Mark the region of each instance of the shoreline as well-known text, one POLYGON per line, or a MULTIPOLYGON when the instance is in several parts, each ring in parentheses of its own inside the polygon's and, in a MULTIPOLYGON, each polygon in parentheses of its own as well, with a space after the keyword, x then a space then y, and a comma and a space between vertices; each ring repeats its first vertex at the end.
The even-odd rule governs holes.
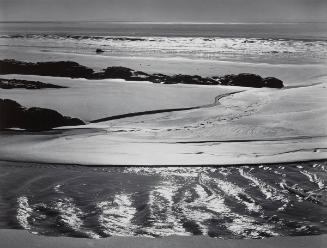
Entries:
POLYGON ((265 165, 270 166, 279 165, 292 165, 296 163, 317 163, 327 161, 327 158, 321 158, 323 159, 305 160, 299 160, 282 162, 258 163, 254 164, 248 163, 249 164, 244 163, 234 164, 209 164, 187 165, 180 164, 172 165, 136 165, 132 164, 128 165, 128 164, 124 165, 114 164, 103 165, 99 164, 99 165, 95 164, 95 165, 67 163, 63 163, 39 162, 30 161, 16 160, 6 160, 0 159, 0 166, 3 166, 3 163, 7 163, 12 164, 22 163, 27 164, 33 166, 35 165, 40 166, 70 166, 74 167, 95 168, 102 168, 106 167, 111 168, 124 168, 122 167, 131 168, 140 168, 147 167, 156 168, 167 167, 171 168, 186 167, 210 167, 214 168, 225 167, 239 167, 248 166, 265 165))
POLYGON ((23 230, 1 229, 0 232, 1 248, 19 248, 24 247, 28 248, 45 247, 54 248, 58 247, 83 248, 91 247, 122 248, 126 248, 130 247, 137 248, 146 248, 150 247, 163 248, 172 248, 187 247, 191 248, 206 247, 211 248, 218 246, 222 248, 235 248, 239 247, 250 248, 272 248, 277 247, 284 248, 305 248, 309 247, 324 248, 327 242, 327 235, 306 236, 288 237, 279 237, 264 239, 248 239, 228 240, 203 237, 177 237, 155 238, 127 237, 116 237, 100 239, 95 240, 82 238, 55 237, 51 237, 35 235, 23 230))

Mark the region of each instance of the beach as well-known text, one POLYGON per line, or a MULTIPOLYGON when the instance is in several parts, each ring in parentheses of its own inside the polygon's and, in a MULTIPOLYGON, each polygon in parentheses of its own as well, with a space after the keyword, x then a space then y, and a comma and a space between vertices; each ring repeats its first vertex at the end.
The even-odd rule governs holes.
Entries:
POLYGON ((10 247, 20 247, 23 242, 25 247, 30 248, 47 246, 50 247, 80 247, 78 248, 87 247, 155 247, 180 247, 186 244, 189 247, 200 247, 205 244, 208 247, 217 247, 217 243, 221 247, 237 247, 241 245, 243 247, 260 247, 264 248, 277 247, 304 247, 313 246, 318 248, 325 247, 326 239, 325 235, 309 237, 302 237, 262 240, 216 240, 203 238, 199 237, 186 239, 178 237, 174 238, 154 239, 130 238, 113 238, 101 240, 76 239, 66 238, 59 238, 36 236, 23 231, 19 231, 1 230, 0 233, 1 239, 5 248, 10 247), (14 234, 16 238, 12 238, 14 234))
POLYGON ((318 31, 313 36, 310 24, 299 26, 288 24, 263 25, 257 28, 223 24, 207 24, 199 28, 198 24, 171 27, 175 24, 122 24, 119 34, 116 24, 100 24, 95 34, 94 23, 79 26, 75 23, 68 31, 64 24, 30 24, 30 29, 26 32, 17 24, 3 24, 0 36, 0 63, 11 63, 12 73, 7 73, 5 67, 0 68, 2 79, 36 83, 42 88, 7 86, 0 90, 0 99, 6 99, 22 113, 33 117, 34 112, 51 113, 62 121, 75 119, 72 125, 56 124, 49 127, 33 123, 27 128, 16 124, 0 131, 0 166, 2 182, 0 225, 5 247, 17 232, 4 229, 24 229, 42 236, 31 236, 25 232, 17 231, 21 239, 40 244, 53 239, 65 246, 82 245, 84 239, 111 238, 97 241, 86 241, 85 245, 114 245, 128 247, 132 243, 144 245, 143 239, 148 238, 147 245, 176 247, 182 242, 191 242, 195 248, 200 244, 226 246, 273 247, 277 246, 304 247, 314 241, 317 248, 325 243, 327 132, 327 103, 326 38, 323 27, 316 27, 318 31), (58 61, 71 61, 65 74, 52 69, 58 61), (242 77, 258 81, 251 87, 242 81, 242 77), (239 32, 240 29, 258 30, 248 36, 239 32), (201 236, 182 239, 177 236, 201 236), (307 238, 288 236, 303 236, 320 235, 307 238), (273 27, 281 32, 266 31, 273 27), (276 86, 267 82, 283 82, 276 86), (121 239, 116 236, 137 237, 121 239), (313 213, 308 214, 306 209, 312 209, 313 213), (251 238, 265 241, 245 240, 251 238), (171 30, 180 30, 178 35, 171 30))
POLYGON ((59 129, 57 135, 32 134, 11 131, 1 139, 3 145, 0 153, 3 159, 23 161, 97 165, 197 165, 274 163, 326 159, 326 105, 324 77, 319 77, 307 82, 308 86, 301 86, 282 90, 268 89, 249 89, 245 87, 217 86, 205 86, 159 85, 148 83, 113 81, 96 81, 28 76, 9 76, 16 78, 35 79, 71 87, 65 94, 51 88, 47 94, 31 93, 35 96, 23 94, 24 90, 3 90, 2 95, 28 106, 51 107, 67 115, 77 117, 89 122, 93 120, 130 113, 140 112, 141 114, 121 119, 91 123, 85 126, 59 129), (165 113, 155 113, 143 116, 142 111, 153 111, 161 109, 171 109, 165 113), (183 111, 171 111, 172 108, 196 107, 183 111), (223 95, 216 104, 211 105, 219 95, 223 95), (79 99, 83 99, 82 106, 79 99), (108 86, 108 91, 103 90, 108 86), (96 149, 96 153, 91 152, 96 149))

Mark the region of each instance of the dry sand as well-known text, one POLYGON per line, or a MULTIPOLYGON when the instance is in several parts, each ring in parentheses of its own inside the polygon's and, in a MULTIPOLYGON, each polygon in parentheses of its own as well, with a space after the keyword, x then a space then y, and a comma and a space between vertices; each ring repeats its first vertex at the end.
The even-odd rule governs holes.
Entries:
MULTIPOLYGON (((78 128, 62 128, 55 136, 50 132, 29 134, 19 131, 2 133, 0 143, 0 159, 6 160, 93 165, 205 165, 275 163, 327 159, 327 110, 326 77, 320 77, 310 82, 312 86, 288 88, 282 90, 223 87, 208 87, 176 85, 172 86, 161 85, 118 83, 111 85, 120 95, 112 104, 118 110, 116 100, 126 101, 121 96, 134 95, 133 107, 142 110, 147 107, 142 103, 151 95, 148 108, 174 106, 183 107, 201 103, 208 103, 208 99, 213 99, 215 95, 238 92, 221 98, 217 104, 191 110, 145 115, 92 124, 78 128), (163 101, 160 97, 165 94, 169 101, 163 101)), ((73 93, 66 94, 64 90, 55 92, 52 99, 49 93, 43 95, 50 106, 55 105, 54 101, 66 109, 70 116, 81 117, 78 105, 66 105, 73 93)), ((66 85, 73 82, 72 88, 77 95, 75 104, 81 104, 86 98, 81 98, 81 92, 88 94, 95 89, 87 86, 90 82, 61 79, 66 85)), ((23 103, 37 101, 39 92, 35 91, 33 98, 24 91, 11 90, 2 94, 23 103)), ((83 112, 88 116, 89 121, 95 112, 99 117, 109 108, 106 102, 107 91, 103 94, 94 94, 101 114, 95 110, 83 112)), ((91 97, 87 102, 89 107, 95 98, 91 97)), ((55 84, 59 79, 48 81, 55 84)))
POLYGON ((155 84, 148 82, 134 82, 117 79, 95 80, 61 78, 41 76, 19 75, 4 75, 5 78, 27 79, 29 80, 46 82, 69 87, 63 90, 50 89, 34 90, 27 91, 23 89, 7 90, 2 89, 0 92, 0 98, 8 98, 16 101, 25 106, 30 107, 35 106, 54 109, 65 115, 78 117, 85 121, 89 121, 109 116, 152 110, 171 108, 184 108, 198 106, 213 103, 216 96, 218 95, 237 91, 242 89, 237 87, 220 87, 189 85, 169 85, 155 84))

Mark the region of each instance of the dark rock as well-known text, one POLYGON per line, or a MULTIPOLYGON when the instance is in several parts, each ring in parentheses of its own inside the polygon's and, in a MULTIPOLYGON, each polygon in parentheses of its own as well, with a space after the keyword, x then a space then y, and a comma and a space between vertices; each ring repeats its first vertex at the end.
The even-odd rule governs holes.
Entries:
POLYGON ((264 78, 263 80, 265 84, 265 87, 274 88, 283 88, 284 86, 283 81, 274 77, 266 77, 268 78, 264 78))
POLYGON ((84 125, 85 123, 79 119, 65 116, 54 110, 43 108, 31 107, 33 108, 26 109, 16 102, 8 99, 0 99, 0 129, 13 128, 13 127, 25 129, 31 131, 40 131, 49 130, 53 128, 63 126, 67 126, 84 125))
POLYGON ((207 85, 214 85, 218 84, 214 79, 210 78, 202 77, 198 75, 185 75, 181 74, 170 76, 165 75, 161 74, 152 74, 154 75, 149 75, 148 80, 154 83, 174 84, 188 84, 207 85))
POLYGON ((187 75, 177 74, 179 75, 175 75, 171 77, 170 77, 169 81, 182 84, 200 84, 202 81, 202 77, 201 77, 197 75, 191 76, 192 75, 187 75))
MULTIPOLYGON (((128 81, 149 81, 154 83, 175 84, 186 84, 209 85, 225 85, 262 88, 260 87, 280 88, 284 87, 283 82, 279 79, 270 77, 264 79, 259 75, 247 73, 243 73, 236 75, 232 74, 219 77, 202 77, 198 75, 186 75, 180 74, 171 76, 162 74, 148 74, 142 71, 138 71, 125 67, 119 66, 109 67, 100 72, 95 73, 92 69, 82 66, 77 63, 68 61, 51 62, 29 63, 12 60, 0 60, 0 74, 14 73, 21 74, 56 76, 78 78, 76 77, 91 79, 124 79, 128 81)), ((6 84, 2 87, 11 88, 11 85, 6 84)), ((29 84, 28 88, 39 87, 29 84)))
POLYGON ((255 43, 255 41, 253 40, 247 40, 243 41, 243 43, 255 43))
POLYGON ((96 48, 96 53, 104 53, 104 50, 103 50, 99 48, 97 50, 96 48))
POLYGON ((57 111, 48 109, 32 107, 32 108, 27 109, 24 113, 24 118, 23 127, 28 130, 46 130, 61 126, 66 124, 65 119, 66 118, 59 113, 57 111))
POLYGON ((265 84, 262 77, 258 75, 254 74, 246 73, 240 73, 242 74, 235 75, 233 74, 224 76, 219 78, 218 81, 223 85, 241 86, 246 87, 253 87, 258 88, 265 87, 265 84))
POLYGON ((23 121, 23 117, 25 109, 19 104, 16 102, 12 100, 8 99, 0 99, 0 129, 8 128, 13 127, 18 127, 23 121))
POLYGON ((141 78, 145 79, 149 79, 148 78, 150 75, 144 72, 140 71, 133 71, 133 77, 141 78))
POLYGON ((66 121, 66 125, 68 126, 72 126, 85 125, 85 123, 81 120, 77 118, 73 118, 71 117, 65 116, 66 121))
POLYGON ((244 73, 240 73, 242 74, 234 75, 234 74, 222 76, 223 77, 212 77, 216 80, 222 85, 240 86, 247 87, 252 87, 259 88, 263 87, 276 88, 284 88, 283 81, 273 77, 263 78, 261 76, 254 74, 244 73))
POLYGON ((21 88, 30 89, 34 89, 53 88, 67 88, 65 87, 47 83, 43 83, 39 81, 20 80, 18 79, 4 79, 0 78, 0 88, 5 89, 21 88))
POLYGON ((207 85, 213 85, 218 83, 214 80, 210 78, 202 77, 198 75, 192 75, 194 76, 188 75, 184 75, 178 74, 180 75, 175 75, 169 78, 168 82, 174 82, 184 84, 188 84, 207 85))
POLYGON ((155 83, 164 83, 168 77, 169 76, 167 76, 163 74, 151 74, 153 75, 149 75, 148 80, 149 81, 155 83))
POLYGON ((91 69, 81 65, 75 62, 67 61, 61 61, 57 62, 49 62, 37 63, 35 67, 37 67, 34 69, 40 73, 40 75, 59 76, 69 77, 74 78, 86 78, 90 77, 93 73, 94 71, 91 69))
POLYGON ((92 77, 94 79, 124 79, 130 81, 144 81, 149 80, 149 76, 151 76, 146 73, 141 71, 136 71, 132 69, 126 67, 118 66, 112 66, 114 67, 109 67, 98 73, 94 73, 92 77))
POLYGON ((119 66, 115 66, 113 67, 109 67, 104 70, 103 75, 106 78, 113 78, 128 79, 132 77, 133 75, 133 70, 129 68, 119 66))
POLYGON ((0 60, 0 74, 23 74, 32 75, 55 76, 61 77, 82 78, 87 78, 91 77, 94 72, 92 69, 86 67, 79 64, 75 62, 68 61, 48 62, 44 62, 32 63, 24 62, 13 60, 0 60))

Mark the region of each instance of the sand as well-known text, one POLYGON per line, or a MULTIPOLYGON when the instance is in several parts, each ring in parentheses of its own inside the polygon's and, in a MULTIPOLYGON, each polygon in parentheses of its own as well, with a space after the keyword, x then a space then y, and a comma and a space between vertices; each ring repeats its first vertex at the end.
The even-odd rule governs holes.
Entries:
MULTIPOLYGON (((197 105, 201 103, 205 104, 217 94, 223 96, 216 105, 210 105, 190 110, 144 115, 91 124, 85 126, 60 128, 55 135, 50 132, 40 133, 30 133, 18 131, 2 132, 0 143, 0 159, 14 161, 79 164, 84 165, 203 165, 277 163, 323 159, 327 159, 327 110, 326 77, 318 77, 305 87, 287 88, 282 90, 270 89, 258 89, 234 87, 208 87, 176 85, 172 86, 143 83, 134 84, 128 83, 112 83, 109 88, 116 88, 119 96, 112 103, 115 109, 121 110, 116 101, 126 101, 123 92, 127 90, 125 96, 132 95, 135 100, 125 105, 140 110, 171 106, 181 107, 197 105), (142 105, 150 94, 148 105, 142 105), (163 101, 161 97, 165 94, 169 101, 163 101), (127 91, 131 89, 133 93, 127 91)), ((51 107, 56 104, 71 116, 81 117, 83 113, 87 113, 86 119, 97 116, 103 117, 105 110, 110 109, 106 103, 107 90, 86 101, 89 109, 93 100, 97 104, 96 109, 80 112, 78 105, 87 98, 81 96, 83 91, 89 94, 95 88, 92 81, 92 86, 87 87, 91 82, 79 81, 61 78, 47 81, 58 85, 60 79, 66 85, 72 83, 72 92, 67 93, 56 91, 51 99, 51 93, 42 96, 51 107), (68 105, 73 92, 77 92, 76 101, 68 105)), ((36 90, 34 97, 13 89, 2 94, 23 104, 36 102, 39 96, 36 90)), ((115 113, 108 111, 107 117, 115 113)))
POLYGON ((1 90, 0 94, 0 98, 8 98, 16 101, 25 106, 31 107, 35 106, 54 109, 65 115, 81 118, 85 121, 89 121, 109 116, 124 114, 135 112, 170 108, 193 107, 213 103, 216 95, 237 91, 238 88, 189 85, 167 85, 155 84, 147 82, 135 82, 109 79, 105 80, 94 80, 61 78, 40 76, 16 75, 6 75, 2 77, 10 78, 36 80, 44 82, 51 82, 58 85, 70 87, 64 90, 42 89, 41 91, 33 90, 28 91, 20 89, 10 90, 1 90))
POLYGON ((60 128, 55 132, 31 133, 20 131, 1 132, 0 147, 0 159, 14 161, 79 164, 84 165, 207 165, 277 163, 323 159, 327 159, 327 100, 326 96, 327 72, 324 64, 280 64, 233 62, 171 58, 150 58, 71 54, 11 49, 5 50, 1 48, 1 58, 8 57, 28 61, 46 61, 71 60, 98 70, 115 65, 120 65, 147 72, 171 74, 182 73, 206 76, 245 72, 254 73, 264 76, 274 76, 283 80, 286 88, 281 90, 218 86, 174 85, 163 85, 146 82, 125 82, 121 80, 90 80, 20 75, 3 75, 3 77, 41 81, 70 87, 68 89, 31 91, 19 89, 9 90, 1 90, 0 97, 13 99, 28 107, 35 106, 54 109, 66 115, 80 118, 87 122, 98 119, 125 114, 166 109, 198 107, 188 110, 149 114, 96 123, 91 123, 85 126, 60 128), (222 96, 217 104, 213 104, 215 97, 222 96))
POLYGON ((318 248, 326 247, 327 241, 327 235, 300 237, 292 237, 272 238, 260 240, 225 240, 202 237, 172 237, 152 239, 146 238, 118 237, 96 240, 80 238, 52 237, 39 236, 31 234, 26 231, 16 230, 0 230, 0 243, 2 248, 26 248, 49 247, 47 248, 64 247, 77 248, 96 247, 117 248, 122 247, 126 248, 130 247, 137 248, 144 248, 151 247, 162 248, 187 247, 191 248, 200 247, 212 247, 231 248, 235 247, 254 248, 258 247, 263 248, 273 248, 277 247, 282 248, 304 248, 311 247, 318 248))
POLYGON ((161 73, 169 75, 182 73, 183 74, 192 75, 197 74, 203 76, 212 76, 243 73, 255 73, 265 77, 277 77, 284 81, 287 86, 296 85, 303 85, 306 81, 319 76, 327 75, 326 67, 325 63, 306 64, 300 63, 287 64, 265 63, 252 63, 240 61, 235 62, 199 59, 174 58, 148 57, 138 57, 108 56, 84 54, 49 52, 42 52, 38 50, 23 48, 23 49, 15 47, 11 48, 7 47, 0 47, 0 59, 12 58, 17 60, 34 62, 67 60, 74 61, 99 71, 109 66, 123 66, 149 73, 161 73))

